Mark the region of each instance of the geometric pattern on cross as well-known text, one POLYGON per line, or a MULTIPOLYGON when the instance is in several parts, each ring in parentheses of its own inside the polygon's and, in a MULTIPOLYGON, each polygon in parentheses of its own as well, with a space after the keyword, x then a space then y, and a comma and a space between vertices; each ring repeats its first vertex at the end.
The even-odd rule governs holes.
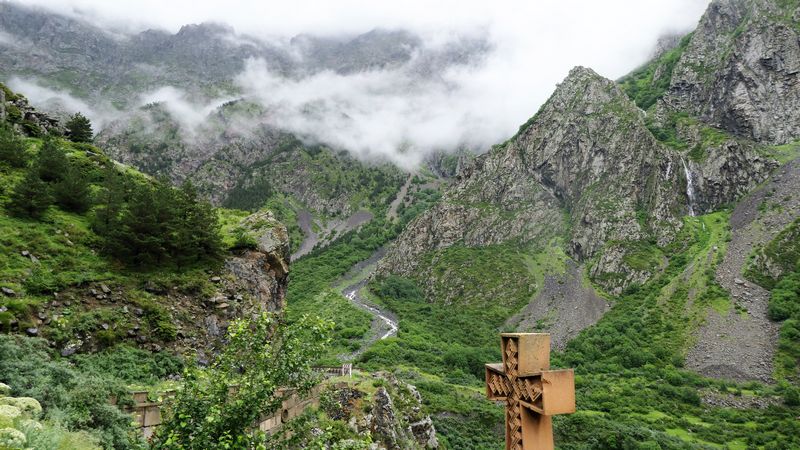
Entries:
POLYGON ((572 369, 550 370, 550 335, 546 333, 501 333, 502 363, 485 365, 486 382, 486 391, 488 399, 506 402, 505 421, 506 450, 554 449, 551 415, 575 413, 574 373, 572 369))

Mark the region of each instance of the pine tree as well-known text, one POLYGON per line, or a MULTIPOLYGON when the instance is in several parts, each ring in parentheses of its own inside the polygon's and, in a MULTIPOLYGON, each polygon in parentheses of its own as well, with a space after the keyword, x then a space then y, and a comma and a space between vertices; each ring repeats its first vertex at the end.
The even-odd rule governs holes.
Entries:
POLYGON ((69 165, 61 181, 55 184, 53 188, 53 192, 56 203, 65 210, 78 213, 82 213, 89 209, 90 203, 90 193, 89 184, 84 174, 75 166, 69 165))
POLYGON ((56 139, 48 136, 44 141, 35 163, 35 167, 40 178, 44 181, 49 182, 53 182, 62 180, 67 170, 69 164, 66 155, 56 139))
POLYGON ((175 215, 174 196, 170 187, 159 183, 154 186, 147 184, 136 186, 133 190, 130 201, 120 217, 120 228, 110 234, 110 250, 121 259, 139 266, 152 265, 159 265, 167 262, 174 243, 175 215))
POLYGON ((122 211, 127 194, 127 190, 124 176, 111 164, 104 169, 102 186, 95 199, 97 207, 95 208, 94 215, 91 222, 92 229, 100 236, 108 241, 113 233, 120 228, 120 215, 122 211))
POLYGON ((176 259, 179 263, 195 262, 202 259, 215 259, 220 256, 222 249, 222 243, 219 231, 219 224, 216 212, 210 203, 199 198, 196 188, 188 181, 182 185, 178 195, 178 207, 176 237, 177 248, 176 259))
POLYGON ((24 179, 16 185, 11 195, 11 200, 8 206, 9 211, 13 214, 20 217, 41 218, 44 213, 53 201, 49 186, 39 178, 39 175, 33 170, 28 170, 24 179))
POLYGON ((18 135, 5 123, 0 126, 0 161, 4 161, 14 168, 22 168, 26 166, 28 160, 25 151, 26 148, 24 140, 18 135))
POLYGON ((93 138, 93 132, 91 124, 88 118, 78 112, 70 118, 70 120, 65 125, 68 131, 67 136, 71 141, 85 143, 91 142, 93 138))

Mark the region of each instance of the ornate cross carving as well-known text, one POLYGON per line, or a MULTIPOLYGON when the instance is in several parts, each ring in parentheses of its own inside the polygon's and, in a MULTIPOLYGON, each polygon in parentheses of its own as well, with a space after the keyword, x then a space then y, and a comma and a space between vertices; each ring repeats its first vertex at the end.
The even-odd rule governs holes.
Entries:
POLYGON ((506 401, 506 450, 554 449, 551 415, 575 413, 574 373, 572 369, 549 370, 550 360, 550 335, 545 333, 501 333, 502 363, 485 365, 487 397, 491 400, 506 401))

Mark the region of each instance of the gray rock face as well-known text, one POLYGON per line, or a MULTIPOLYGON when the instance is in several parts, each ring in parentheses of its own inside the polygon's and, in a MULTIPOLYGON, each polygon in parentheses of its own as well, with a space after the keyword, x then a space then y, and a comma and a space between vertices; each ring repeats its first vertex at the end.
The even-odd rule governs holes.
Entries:
POLYGON ((52 132, 58 134, 63 134, 65 129, 58 120, 32 107, 24 96, 18 94, 6 95, 4 88, 6 87, 0 84, 0 120, 9 120, 17 130, 18 132, 29 135, 34 134, 35 129, 37 133, 44 134, 52 132))
POLYGON ((800 136, 800 31, 797 26, 800 11, 791 9, 790 3, 767 0, 742 1, 734 0, 716 0, 709 6, 683 55, 674 70, 670 88, 658 107, 663 110, 687 112, 714 126, 761 143, 778 144, 790 142, 800 136))
POLYGON ((709 152, 710 156, 701 163, 686 161, 687 166, 692 173, 695 193, 695 213, 711 212, 726 204, 734 202, 750 191, 767 177, 771 170, 776 167, 775 162, 759 156, 752 147, 734 140, 730 140, 709 152))
POLYGON ((385 444, 387 449, 392 450, 400 450, 400 437, 397 432, 400 424, 395 416, 394 406, 391 398, 385 387, 379 387, 374 395, 374 403, 372 411, 372 434, 385 444))
MULTIPOLYGON (((661 243, 667 243, 681 227, 680 216, 686 211, 685 182, 678 156, 658 143, 645 126, 643 114, 614 83, 601 77, 589 69, 579 67, 572 70, 548 101, 514 138, 479 157, 461 172, 455 184, 445 194, 442 203, 413 221, 392 247, 378 268, 381 273, 412 274, 420 257, 427 252, 459 243, 470 246, 483 246, 516 239, 526 242, 543 241, 554 236, 565 236, 571 256, 582 261, 601 253, 607 241, 635 241, 652 238, 661 243), (642 224, 637 218, 637 211, 647 211, 650 220, 642 224)), ((606 269, 602 265, 594 270, 601 274, 606 269)))
POLYGON ((432 418, 421 411, 422 398, 414 386, 398 380, 389 373, 380 372, 375 374, 388 382, 386 387, 380 386, 372 396, 373 405, 362 424, 355 420, 351 421, 353 427, 358 431, 369 430, 375 442, 381 444, 381 448, 390 450, 409 449, 433 449, 440 448, 432 418))
POLYGON ((251 301, 239 305, 243 313, 251 313, 264 311, 279 312, 284 310, 289 268, 289 247, 288 234, 284 225, 277 221, 270 211, 261 211, 246 218, 242 223, 243 231, 255 240, 257 248, 244 250, 237 256, 228 258, 225 263, 226 270, 234 277, 236 285, 247 294, 251 301))

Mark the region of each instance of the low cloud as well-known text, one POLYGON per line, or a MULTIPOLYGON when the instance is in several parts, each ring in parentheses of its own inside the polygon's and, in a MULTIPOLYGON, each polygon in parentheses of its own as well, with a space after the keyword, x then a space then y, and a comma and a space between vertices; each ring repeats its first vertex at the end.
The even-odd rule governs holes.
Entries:
POLYGON ((36 79, 25 79, 18 77, 13 77, 7 83, 11 89, 24 95, 33 106, 57 116, 65 116, 80 112, 91 120, 96 132, 116 118, 122 113, 109 103, 89 105, 85 100, 77 98, 66 92, 43 86, 36 79))
POLYGON ((165 86, 156 90, 145 93, 140 96, 140 102, 139 106, 143 106, 154 103, 162 104, 171 117, 181 126, 181 130, 187 134, 187 137, 193 137, 199 128, 207 119, 209 115, 223 104, 236 98, 234 97, 218 98, 207 101, 199 102, 192 100, 190 95, 186 91, 170 86, 165 86))
POLYGON ((464 94, 462 89, 452 83, 457 76, 449 73, 437 81, 422 80, 403 70, 376 70, 347 75, 326 71, 300 79, 286 79, 272 72, 263 60, 253 59, 247 62, 245 70, 236 80, 249 99, 256 100, 270 112, 269 116, 274 125, 291 131, 305 138, 348 150, 363 159, 385 158, 407 169, 415 165, 431 150, 453 148, 465 142, 465 133, 475 132, 483 138, 488 133, 476 118, 464 113, 459 97, 464 94))
MULTIPOLYGON (((467 0, 385 2, 350 0, 333 3, 305 0, 286 3, 277 2, 177 0, 165 3, 159 0, 116 1, 90 0, 28 0, 33 4, 129 31, 140 31, 152 26, 175 32, 184 24, 214 21, 229 24, 237 31, 271 43, 288 43, 291 36, 303 33, 327 36, 353 36, 375 28, 408 31, 420 36, 425 46, 443 45, 462 36, 481 35, 492 50, 478 63, 452 63, 431 76, 417 77, 410 62, 400 67, 349 74, 318 72, 289 78, 261 59, 251 59, 235 81, 246 98, 256 100, 268 110, 267 121, 303 137, 350 151, 360 158, 386 158, 404 167, 414 167, 428 152, 465 146, 480 152, 512 135, 535 112, 574 65, 588 66, 607 78, 619 78, 647 60, 661 35, 691 31, 707 5, 709 0, 610 0, 596 3, 580 0, 544 0, 535 2, 467 0)), ((199 102, 178 89, 167 87, 142 95, 142 102, 162 102, 186 130, 193 130, 226 98, 199 102)))
POLYGON ((0 30, 0 47, 4 46, 9 47, 20 47, 21 45, 13 36, 0 30))

